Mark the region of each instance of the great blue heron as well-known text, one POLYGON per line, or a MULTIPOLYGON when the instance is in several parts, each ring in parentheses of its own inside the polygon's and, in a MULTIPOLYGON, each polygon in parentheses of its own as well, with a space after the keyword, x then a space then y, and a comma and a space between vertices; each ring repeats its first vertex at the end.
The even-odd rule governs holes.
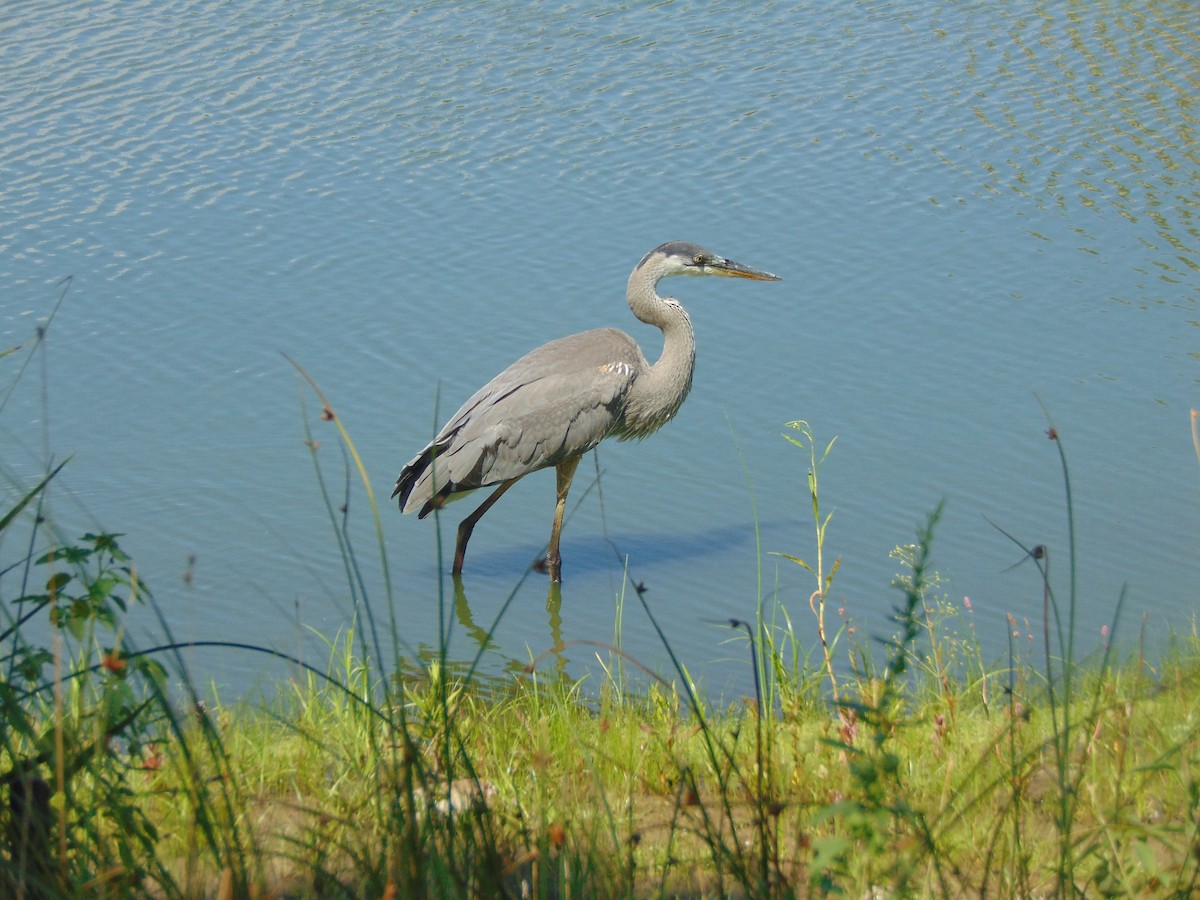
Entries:
POLYGON ((419 508, 420 519, 455 496, 488 485, 499 485, 459 526, 452 572, 460 575, 472 529, 484 514, 521 477, 539 469, 556 467, 557 501, 545 567, 553 583, 561 580, 560 536, 567 495, 580 458, 610 435, 622 440, 647 437, 675 415, 691 388, 695 355, 694 332, 688 315, 677 299, 660 297, 655 290, 660 279, 676 275, 718 275, 778 282, 778 276, 736 263, 689 242, 668 242, 647 253, 632 272, 627 285, 627 302, 637 319, 662 329, 664 341, 660 360, 651 366, 632 337, 614 328, 601 328, 558 339, 531 351, 482 387, 456 412, 431 443, 402 469, 392 495, 406 514, 419 508))

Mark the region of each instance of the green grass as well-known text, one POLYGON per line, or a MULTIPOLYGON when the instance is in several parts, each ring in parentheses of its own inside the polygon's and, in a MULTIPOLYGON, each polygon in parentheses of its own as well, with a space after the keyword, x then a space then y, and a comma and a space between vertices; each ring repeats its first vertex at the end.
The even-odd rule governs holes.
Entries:
MULTIPOLYGON (((125 788, 157 829, 140 877, 174 878, 171 894, 213 896, 227 869, 252 888, 312 896, 367 896, 403 883, 432 895, 522 895, 522 883, 537 896, 705 895, 802 896, 817 892, 1013 896, 1084 892, 1171 894, 1195 889, 1200 806, 1196 778, 1200 744, 1195 708, 1200 666, 1197 639, 1190 635, 1155 672, 1135 662, 1079 677, 1086 698, 1070 716, 1080 727, 1070 753, 1072 885, 1065 885, 1059 845, 1063 780, 1054 758, 1056 734, 1042 686, 989 706, 977 688, 889 688, 886 676, 847 684, 848 701, 858 712, 850 725, 823 707, 761 721, 748 706, 702 710, 703 726, 681 695, 655 685, 637 697, 529 674, 503 690, 429 679, 408 687, 410 741, 400 748, 387 745, 395 727, 320 678, 292 684, 267 705, 239 705, 198 716, 124 764, 125 788), (465 808, 456 816, 437 812, 451 787, 465 808), (216 842, 203 833, 202 816, 226 834, 216 842), (205 730, 209 723, 220 736, 221 753, 214 753, 205 730), (213 785, 237 783, 229 806, 213 785), (415 857, 397 837, 412 827, 415 857), (764 738, 773 748, 759 780, 764 738)), ((115 804, 96 782, 115 758, 80 776, 73 793, 79 808, 99 817, 115 804)), ((70 885, 77 892, 98 874, 73 856, 70 885)), ((85 816, 72 812, 69 829, 83 833, 85 816)), ((126 832, 88 838, 119 845, 126 832)))
MULTIPOLYGON (((825 617, 839 563, 830 559, 831 516, 822 509, 818 477, 834 443, 817 444, 807 423, 793 423, 787 438, 807 456, 814 542, 786 558, 814 575, 812 596, 758 605, 757 621, 729 623, 744 636, 756 696, 722 707, 696 692, 686 666, 638 590, 614 600, 614 642, 594 673, 575 681, 537 666, 503 679, 478 675, 479 661, 404 655, 388 585, 366 584, 349 541, 343 503, 324 495, 355 615, 318 668, 292 660, 296 674, 266 701, 223 704, 194 687, 164 619, 160 645, 138 648, 123 635, 129 606, 159 607, 112 534, 67 539, 48 524, 40 508, 58 470, 13 490, 0 513, 0 611, 0 896, 308 897, 871 896, 1187 896, 1200 889, 1200 634, 1177 634, 1161 655, 1116 657, 1109 646, 1083 660, 1076 642, 1075 552, 1040 547, 1022 547, 1044 606, 1032 642, 1010 635, 1007 659, 985 661, 970 608, 950 601, 931 562, 939 510, 896 553, 894 631, 865 643, 825 617), (620 650, 622 628, 657 629, 674 677, 647 677, 620 650)), ((335 424, 351 471, 365 468, 331 405, 318 391, 322 418, 335 424)), ((1050 429, 1062 466, 1068 524, 1073 529, 1069 469, 1058 434, 1050 429)), ((226 646, 227 653, 282 654, 254 645, 226 646)), ((325 491, 317 440, 309 434, 318 481, 325 491)), ((375 527, 380 509, 363 475, 375 527)), ((431 598, 449 616, 450 596, 431 598)))

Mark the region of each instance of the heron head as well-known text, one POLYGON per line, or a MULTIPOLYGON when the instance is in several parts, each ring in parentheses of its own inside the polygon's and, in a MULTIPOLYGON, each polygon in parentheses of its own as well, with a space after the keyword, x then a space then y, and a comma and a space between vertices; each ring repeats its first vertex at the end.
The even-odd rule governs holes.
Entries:
POLYGON ((673 241, 661 245, 648 253, 638 265, 638 269, 652 266, 657 269, 660 277, 668 277, 674 275, 711 275, 767 281, 780 281, 779 277, 768 272, 756 269, 723 257, 693 243, 682 241, 673 241))

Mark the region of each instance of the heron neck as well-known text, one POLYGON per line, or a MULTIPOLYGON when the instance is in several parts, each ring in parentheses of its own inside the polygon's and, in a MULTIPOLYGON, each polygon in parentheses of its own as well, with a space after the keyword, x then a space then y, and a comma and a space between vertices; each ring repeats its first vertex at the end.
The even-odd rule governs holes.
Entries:
POLYGON ((636 272, 629 282, 627 297, 630 308, 639 320, 659 328, 663 333, 663 349, 658 361, 641 374, 634 383, 627 398, 625 417, 630 436, 645 436, 658 428, 675 415, 690 390, 695 362, 695 337, 690 318, 682 306, 675 299, 659 297, 655 289, 658 278, 640 278, 636 272))

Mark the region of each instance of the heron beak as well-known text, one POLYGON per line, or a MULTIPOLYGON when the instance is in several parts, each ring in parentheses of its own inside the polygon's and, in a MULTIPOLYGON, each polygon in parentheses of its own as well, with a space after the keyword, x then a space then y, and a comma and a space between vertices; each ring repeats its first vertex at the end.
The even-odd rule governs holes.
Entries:
POLYGON ((764 281, 781 281, 780 277, 768 272, 750 267, 734 261, 722 258, 718 258, 705 265, 705 273, 726 277, 734 277, 764 281))

